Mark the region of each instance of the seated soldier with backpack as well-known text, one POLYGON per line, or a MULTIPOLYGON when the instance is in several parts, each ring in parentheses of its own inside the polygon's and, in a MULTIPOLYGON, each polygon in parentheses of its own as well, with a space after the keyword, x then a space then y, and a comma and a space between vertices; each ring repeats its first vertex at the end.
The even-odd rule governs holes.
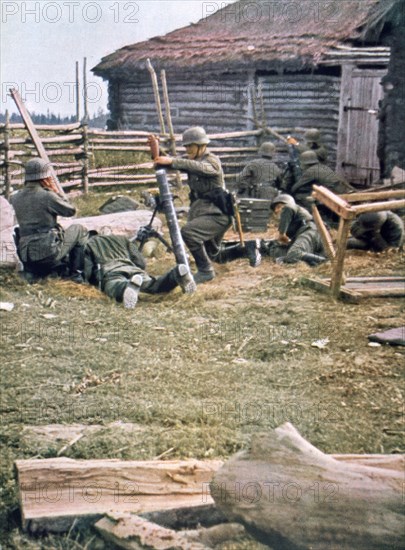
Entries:
POLYGON ((391 247, 393 248, 402 247, 404 239, 404 224, 401 218, 396 214, 390 211, 381 211, 379 212, 372 212, 360 214, 357 219, 353 222, 351 229, 351 235, 348 240, 347 247, 349 249, 369 250, 375 252, 381 252, 391 247))
POLYGON ((36 158, 27 162, 25 166, 25 188, 12 197, 11 202, 16 214, 18 225, 15 234, 16 245, 18 254, 26 272, 28 281, 40 277, 45 277, 53 272, 66 270, 72 280, 79 283, 84 281, 82 276, 84 257, 84 246, 88 233, 86 228, 78 224, 73 224, 65 230, 57 223, 57 216, 72 217, 77 210, 65 198, 61 196, 54 182, 50 165, 40 158, 36 158))

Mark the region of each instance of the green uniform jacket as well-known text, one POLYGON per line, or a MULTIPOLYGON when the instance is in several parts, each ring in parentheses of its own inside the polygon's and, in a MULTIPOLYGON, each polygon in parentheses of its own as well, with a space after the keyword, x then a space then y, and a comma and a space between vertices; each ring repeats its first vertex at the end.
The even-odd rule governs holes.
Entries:
POLYGON ((55 257, 62 248, 63 238, 63 232, 57 228, 57 216, 72 217, 77 210, 69 202, 52 191, 42 188, 39 182, 30 182, 11 199, 16 215, 21 238, 18 247, 20 256, 23 262, 40 262, 51 256, 55 257))
POLYGON ((347 183, 326 165, 318 163, 306 168, 298 182, 294 184, 290 192, 295 198, 298 196, 303 197, 311 195, 313 184, 324 186, 336 194, 341 194, 347 192, 347 183))
POLYGON ((277 188, 281 185, 281 171, 274 162, 267 158, 260 158, 250 161, 238 175, 237 173, 235 180, 238 187, 238 193, 243 193, 256 186, 259 184, 268 184, 277 188))
POLYGON ((224 177, 220 159, 206 150, 203 156, 197 160, 193 160, 182 158, 173 159, 172 168, 176 170, 185 171, 188 175, 188 182, 191 192, 191 206, 189 214, 189 221, 201 216, 212 215, 219 215, 224 216, 221 210, 216 206, 205 196, 211 191, 216 188, 224 188, 224 177))

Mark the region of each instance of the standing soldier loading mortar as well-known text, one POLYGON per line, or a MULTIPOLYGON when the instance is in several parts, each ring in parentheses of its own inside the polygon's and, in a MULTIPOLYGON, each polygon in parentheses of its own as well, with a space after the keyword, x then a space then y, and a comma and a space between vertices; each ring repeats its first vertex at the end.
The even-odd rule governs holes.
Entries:
POLYGON ((218 253, 220 244, 225 233, 231 225, 231 218, 226 206, 225 195, 224 177, 220 159, 208 151, 207 146, 210 141, 203 127, 193 127, 186 130, 183 134, 183 143, 186 149, 186 158, 173 158, 165 156, 160 156, 155 159, 156 165, 163 167, 167 166, 187 173, 190 192, 191 207, 189 212, 188 221, 181 231, 183 239, 195 260, 197 268, 197 272, 193 279, 199 284, 210 281, 216 276, 210 258, 218 253))

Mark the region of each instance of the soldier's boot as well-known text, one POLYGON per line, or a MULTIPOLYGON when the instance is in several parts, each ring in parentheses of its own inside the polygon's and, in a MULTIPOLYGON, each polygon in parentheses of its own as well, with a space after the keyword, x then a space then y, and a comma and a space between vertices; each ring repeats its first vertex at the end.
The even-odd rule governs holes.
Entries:
POLYGON ((190 251, 196 263, 197 268, 197 272, 194 276, 194 280, 197 285, 202 284, 211 280, 215 278, 215 272, 213 268, 210 260, 203 245, 198 250, 190 251))
POLYGON ((76 283, 81 284, 85 282, 83 275, 84 271, 84 265, 85 251, 84 246, 80 245, 76 245, 71 251, 69 255, 70 280, 76 283))
POLYGON ((236 259, 242 258, 246 256, 246 252, 244 248, 238 243, 233 245, 222 245, 218 253, 213 259, 218 263, 223 264, 236 259))
POLYGON ((327 261, 326 257, 310 253, 306 253, 305 255, 304 253, 300 259, 305 262, 312 267, 314 267, 322 263, 327 261))
POLYGON ((245 243, 246 253, 251 267, 257 267, 261 264, 262 258, 260 251, 261 244, 259 239, 248 241, 245 243))
POLYGON ((142 275, 134 275, 130 280, 127 286, 124 291, 122 301, 125 309, 134 309, 138 301, 139 292, 140 292, 143 280, 142 275))
POLYGON ((179 264, 175 269, 176 280, 178 284, 182 289, 183 293, 190 294, 196 292, 196 283, 192 275, 188 266, 184 264, 179 264))

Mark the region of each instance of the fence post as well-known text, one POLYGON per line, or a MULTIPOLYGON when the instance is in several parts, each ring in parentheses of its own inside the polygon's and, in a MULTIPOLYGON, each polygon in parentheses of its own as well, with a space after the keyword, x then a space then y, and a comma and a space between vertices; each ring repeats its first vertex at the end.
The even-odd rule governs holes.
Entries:
POLYGON ((86 118, 82 122, 83 146, 83 164, 82 177, 83 193, 88 195, 89 187, 89 174, 88 176, 89 168, 89 150, 88 127, 88 122, 86 118))
POLYGON ((8 110, 6 110, 6 115, 4 130, 4 166, 5 188, 5 199, 9 200, 11 193, 11 186, 10 169, 9 156, 10 148, 9 135, 10 131, 9 124, 10 123, 8 110))

